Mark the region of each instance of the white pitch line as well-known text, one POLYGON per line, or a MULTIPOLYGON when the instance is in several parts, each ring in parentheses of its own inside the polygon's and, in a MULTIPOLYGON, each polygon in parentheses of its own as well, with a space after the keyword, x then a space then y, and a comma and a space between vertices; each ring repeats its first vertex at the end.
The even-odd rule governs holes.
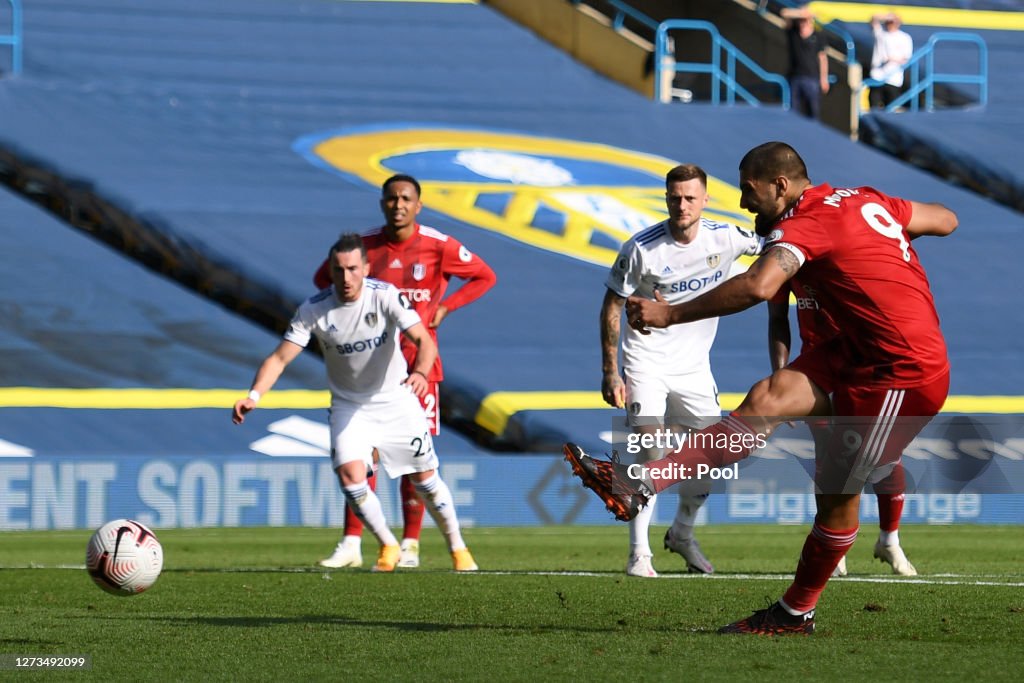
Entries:
MULTIPOLYGON (((1009 582, 966 580, 942 580, 915 578, 873 577, 848 577, 829 579, 841 582, 854 582, 892 584, 957 585, 994 586, 1024 587, 1024 582, 1009 582)), ((701 580, 738 580, 742 581, 791 579, 793 574, 724 574, 720 573, 710 574, 673 574, 659 573, 659 578, 701 580)), ((486 575, 526 575, 543 576, 620 577, 620 572, 567 572, 525 571, 521 572, 509 571, 480 571, 475 574, 486 575)), ((970 578, 971 575, 964 575, 963 578, 970 578)))
MULTIPOLYGON (((1024 581, 987 581, 980 578, 998 578, 998 575, 939 574, 932 578, 860 577, 856 576, 836 577, 831 581, 886 584, 1024 587, 1024 581)), ((203 568, 183 567, 164 569, 169 572, 224 573, 280 573, 309 574, 313 573, 334 574, 331 570, 309 567, 291 567, 203 568)), ((483 576, 531 576, 621 578, 621 573, 617 571, 600 572, 594 571, 522 571, 482 570, 464 574, 483 576)), ((725 580, 754 581, 791 579, 793 574, 682 574, 660 573, 659 578, 693 580, 725 580)), ((48 565, 33 564, 0 566, 0 570, 55 569, 85 570, 85 565, 48 565)), ((417 573, 452 573, 448 570, 418 569, 417 573)), ((342 576, 348 572, 337 572, 342 576)))

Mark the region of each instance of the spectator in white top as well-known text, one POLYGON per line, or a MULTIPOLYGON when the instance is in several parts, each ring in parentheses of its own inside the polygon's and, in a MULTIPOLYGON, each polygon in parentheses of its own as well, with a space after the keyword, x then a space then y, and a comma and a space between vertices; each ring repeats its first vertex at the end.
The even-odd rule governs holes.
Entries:
POLYGON ((871 24, 875 40, 872 55, 870 78, 883 83, 879 86, 871 87, 869 93, 869 101, 871 108, 885 108, 899 97, 904 83, 904 68, 912 56, 914 48, 912 37, 900 29, 901 23, 899 15, 891 13, 877 14, 872 17, 871 24))

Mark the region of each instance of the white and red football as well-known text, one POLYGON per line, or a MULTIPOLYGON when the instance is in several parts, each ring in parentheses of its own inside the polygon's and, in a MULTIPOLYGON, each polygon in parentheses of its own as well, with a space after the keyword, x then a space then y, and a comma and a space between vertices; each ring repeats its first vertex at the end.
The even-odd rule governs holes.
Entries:
POLYGON ((87 546, 86 557, 86 567, 95 583, 109 593, 121 596, 129 596, 143 592, 153 585, 161 573, 163 562, 163 549, 155 534, 143 524, 130 519, 119 519, 106 523, 94 533, 87 546))

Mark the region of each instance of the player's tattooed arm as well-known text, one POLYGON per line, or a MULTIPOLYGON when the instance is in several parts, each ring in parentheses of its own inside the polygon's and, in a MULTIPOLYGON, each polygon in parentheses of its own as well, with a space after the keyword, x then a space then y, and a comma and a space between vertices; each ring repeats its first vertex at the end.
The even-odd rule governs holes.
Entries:
POLYGON ((772 258, 788 277, 792 277, 800 267, 799 260, 792 252, 785 248, 776 247, 769 250, 766 256, 772 258))
POLYGON ((600 330, 602 361, 602 396, 607 403, 614 407, 625 407, 625 386, 619 372, 618 363, 618 351, 620 336, 620 323, 625 300, 610 289, 605 293, 600 315, 600 330))

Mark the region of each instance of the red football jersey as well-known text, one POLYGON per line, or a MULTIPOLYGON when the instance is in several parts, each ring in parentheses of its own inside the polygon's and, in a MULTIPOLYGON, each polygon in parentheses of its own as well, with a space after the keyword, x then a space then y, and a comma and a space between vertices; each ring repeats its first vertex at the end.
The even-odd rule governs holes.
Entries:
POLYGON ((910 202, 888 196, 870 187, 835 189, 825 184, 806 189, 796 206, 779 221, 766 239, 765 250, 775 247, 786 248, 802 262, 797 281, 814 292, 816 300, 831 315, 841 333, 846 354, 846 382, 865 387, 881 386, 907 388, 923 385, 949 369, 947 352, 927 277, 905 229, 913 211, 910 202))
POLYGON ((838 328, 833 320, 817 301, 814 290, 804 287, 797 276, 788 281, 771 300, 772 303, 789 303, 789 296, 792 291, 796 301, 798 326, 801 340, 801 354, 815 345, 831 339, 839 333, 838 328))
MULTIPOLYGON (((477 299, 495 284, 496 277, 492 269, 478 256, 470 252, 456 239, 428 226, 417 224, 415 231, 409 239, 401 242, 388 242, 382 227, 362 235, 367 249, 371 276, 395 285, 407 296, 436 343, 438 333, 428 325, 442 302, 450 313, 460 307, 477 299), (466 280, 465 284, 447 299, 443 298, 451 276, 466 280)), ((314 283, 321 289, 331 284, 328 263, 326 259, 314 276, 314 283)), ((417 348, 403 336, 401 345, 404 357, 410 365, 415 359, 417 348)), ((444 379, 440 353, 428 379, 434 383, 444 379)))

